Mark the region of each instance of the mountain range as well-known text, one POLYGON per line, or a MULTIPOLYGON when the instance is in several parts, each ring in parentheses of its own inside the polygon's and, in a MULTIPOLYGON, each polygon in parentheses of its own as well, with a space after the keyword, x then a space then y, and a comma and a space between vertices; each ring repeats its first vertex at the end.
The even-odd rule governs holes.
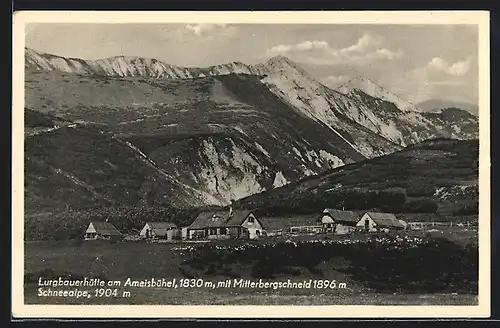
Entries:
POLYGON ((474 115, 478 117, 479 111, 479 107, 475 104, 465 102, 461 102, 449 100, 433 99, 428 99, 428 100, 418 103, 417 106, 419 108, 423 111, 430 112, 438 112, 443 109, 452 108, 457 108, 465 110, 474 115))
POLYGON ((466 111, 458 108, 449 108, 434 112, 425 112, 366 78, 358 77, 335 90, 328 88, 286 57, 274 57, 256 66, 236 62, 204 68, 181 67, 146 58, 121 56, 95 60, 68 58, 42 53, 25 48, 25 115, 26 213, 63 211, 69 207, 91 207, 98 203, 108 206, 125 202, 129 204, 154 204, 167 203, 174 206, 226 205, 235 200, 274 189, 307 177, 319 175, 345 165, 357 163, 399 151, 405 147, 435 138, 478 139, 478 118, 466 111))

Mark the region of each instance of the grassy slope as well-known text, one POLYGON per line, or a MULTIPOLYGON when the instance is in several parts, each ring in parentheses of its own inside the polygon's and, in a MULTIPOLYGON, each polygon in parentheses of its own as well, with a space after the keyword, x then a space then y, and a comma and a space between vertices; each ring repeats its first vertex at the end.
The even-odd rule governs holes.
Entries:
POLYGON ((142 159, 136 152, 114 137, 94 127, 63 127, 53 131, 36 135, 25 140, 25 209, 27 214, 60 211, 70 208, 87 208, 125 204, 152 204, 163 202, 180 206, 189 204, 191 200, 183 199, 188 197, 188 191, 171 179, 162 174, 154 167, 142 159))
MULTIPOLYGON (((381 191, 393 189, 404 190, 406 194, 406 203, 424 200, 438 204, 437 213, 451 214, 465 206, 474 206, 478 200, 478 141, 437 140, 424 142, 392 154, 345 166, 314 177, 307 178, 275 190, 251 196, 238 202, 239 206, 250 207, 272 206, 276 199, 285 199, 290 204, 299 204, 321 195, 325 197, 330 193, 345 194, 345 198, 362 194, 367 191, 381 191)), ((318 208, 313 210, 321 210, 323 206, 338 207, 348 203, 340 196, 337 203, 328 203, 328 199, 318 201, 318 208)), ((364 205, 360 202, 350 202, 350 208, 363 210, 368 208, 358 208, 364 205)), ((395 208, 392 212, 398 212, 395 208)))

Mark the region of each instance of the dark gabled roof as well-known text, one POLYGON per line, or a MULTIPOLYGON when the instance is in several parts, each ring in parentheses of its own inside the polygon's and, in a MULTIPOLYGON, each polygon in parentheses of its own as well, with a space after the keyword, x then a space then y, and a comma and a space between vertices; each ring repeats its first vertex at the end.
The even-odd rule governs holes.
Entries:
POLYGON ((91 223, 97 233, 104 235, 122 235, 121 233, 115 226, 108 222, 96 221, 92 221, 91 223))
POLYGON ((244 221, 252 212, 251 210, 235 210, 237 211, 233 211, 233 213, 229 219, 225 222, 224 226, 229 226, 227 227, 233 226, 237 226, 241 225, 244 221))
POLYGON ((145 222, 153 229, 168 229, 177 228, 177 227, 174 223, 166 222, 145 222))
POLYGON ((288 229, 292 227, 305 226, 316 226, 320 225, 320 219, 315 215, 293 215, 285 216, 275 217, 265 217, 259 218, 259 220, 263 226, 263 229, 268 231, 288 229))
POLYGON ((334 209, 327 209, 329 208, 325 209, 323 213, 327 213, 336 221, 341 222, 352 223, 356 223, 360 220, 361 216, 359 213, 351 211, 346 211, 334 209))
POLYGON ((188 228, 193 229, 198 229, 215 227, 230 226, 237 226, 241 225, 246 218, 253 211, 249 210, 235 210, 230 217, 229 211, 214 211, 204 212, 200 213, 194 221, 188 228))
POLYGON ((404 228, 404 225, 397 219, 395 215, 391 213, 371 212, 366 212, 378 226, 382 227, 393 228, 404 228))
POLYGON ((219 227, 223 225, 227 221, 229 217, 229 211, 209 211, 207 212, 203 212, 199 214, 189 227, 189 228, 194 229, 199 229, 211 227, 219 227))

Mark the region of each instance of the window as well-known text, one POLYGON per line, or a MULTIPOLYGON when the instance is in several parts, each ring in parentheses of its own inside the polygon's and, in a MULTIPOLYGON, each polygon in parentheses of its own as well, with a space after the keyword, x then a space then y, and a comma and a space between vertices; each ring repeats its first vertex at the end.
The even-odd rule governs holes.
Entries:
POLYGON ((248 218, 248 222, 250 223, 254 223, 254 218, 255 217, 251 216, 248 218))
POLYGON ((227 228, 221 228, 220 230, 220 234, 223 235, 227 234, 227 228))
POLYGON ((368 230, 369 228, 369 220, 370 219, 366 218, 364 224, 365 229, 368 230))

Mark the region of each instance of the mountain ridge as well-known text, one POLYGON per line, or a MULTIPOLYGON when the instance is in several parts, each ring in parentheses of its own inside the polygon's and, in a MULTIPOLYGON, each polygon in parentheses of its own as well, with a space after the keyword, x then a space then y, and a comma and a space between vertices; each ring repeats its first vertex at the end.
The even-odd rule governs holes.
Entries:
MULTIPOLYGON (((101 75, 122 77, 133 76, 185 79, 236 73, 236 74, 267 75, 271 69, 282 69, 287 65, 305 75, 310 75, 308 72, 285 56, 280 55, 272 57, 264 62, 252 65, 237 61, 204 67, 183 67, 166 63, 158 59, 138 56, 119 55, 90 60, 74 57, 65 57, 37 51, 31 48, 25 47, 25 67, 30 69, 45 70, 60 70, 67 73, 73 73, 85 75, 101 75), (133 68, 135 64, 138 68, 133 68)), ((369 95, 395 104, 399 109, 420 112, 424 112, 437 108, 445 108, 444 106, 426 105, 429 101, 440 101, 433 99, 428 100, 419 104, 422 108, 393 93, 367 77, 358 75, 336 89, 339 93, 350 95, 356 89, 360 90, 369 95), (434 108, 426 108, 430 106, 434 108)), ((471 104, 455 102, 448 107, 461 108, 455 104, 467 105, 469 109, 471 104)), ((450 103, 450 101, 442 101, 450 103)))
MULTIPOLYGON (((283 56, 275 56, 263 63, 252 65, 235 62, 203 68, 185 68, 166 64, 155 59, 139 59, 139 68, 121 66, 106 59, 91 61, 82 69, 81 59, 66 59, 60 56, 53 67, 43 60, 45 55, 29 49, 25 65, 40 70, 61 70, 65 72, 75 72, 71 67, 76 67, 76 73, 81 72, 88 75, 92 73, 92 67, 98 67, 95 74, 123 78, 129 76, 145 76, 155 78, 192 79, 232 74, 245 74, 259 76, 263 84, 278 97, 302 114, 325 125, 355 149, 366 157, 378 156, 387 152, 384 148, 372 142, 373 134, 377 134, 388 141, 402 147, 434 137, 446 137, 462 139, 475 138, 478 134, 470 129, 475 122, 457 120, 449 122, 442 116, 426 115, 422 113, 413 105, 370 80, 360 76, 337 90, 330 89, 319 82, 307 72, 288 58, 283 56), (152 68, 145 69, 142 63, 155 63, 152 68), (344 137, 341 131, 348 131, 353 140, 344 137), (454 127, 446 130, 443 125, 448 123, 454 127), (70 65, 65 62, 74 60, 79 64, 70 65), (33 56, 42 60, 32 60, 33 56), (362 126, 364 131, 360 131, 359 126, 362 126), (61 61, 67 64, 61 65, 61 61)), ((119 56, 109 58, 124 58, 119 56)))
POLYGON ((362 91, 370 96, 394 103, 399 109, 407 111, 411 111, 420 112, 419 108, 415 105, 397 95, 396 95, 385 88, 379 85, 370 79, 362 76, 357 76, 336 89, 345 94, 349 94, 354 93, 356 89, 362 91))
POLYGON ((429 99, 419 103, 417 105, 422 111, 438 113, 442 110, 448 108, 458 108, 467 111, 475 116, 479 116, 479 108, 477 104, 470 103, 466 102, 462 102, 450 100, 438 99, 432 98, 434 99, 429 99))
MULTIPOLYGON (((38 72, 27 75, 26 104, 37 113, 56 116, 58 120, 63 119, 80 126, 97 126, 128 142, 154 162, 169 175, 175 177, 186 185, 213 196, 219 200, 217 204, 227 204, 230 200, 278 186, 306 175, 316 174, 329 168, 360 160, 365 158, 319 123, 303 116, 281 101, 262 84, 256 77, 247 75, 228 75, 189 80, 112 80, 70 76, 56 72, 38 72), (130 106, 135 101, 137 106, 130 106)), ((45 122, 42 118, 38 119, 43 128, 51 129, 53 124, 45 122)), ((53 143, 60 143, 64 149, 65 140, 54 135, 53 143)), ((28 109, 25 115, 34 112, 28 109)))
MULTIPOLYGON (((222 206, 231 200, 257 193, 340 166, 387 154, 423 140, 438 137, 472 138, 477 134, 476 121, 458 110, 439 113, 423 113, 403 110, 393 103, 367 94, 357 89, 345 94, 325 86, 294 62, 283 56, 273 57, 261 64, 251 65, 235 62, 203 68, 188 68, 171 65, 156 60, 130 56, 118 56, 91 61, 54 56, 26 49, 26 106, 32 110, 72 122, 99 126, 129 143, 168 174, 191 188, 216 198, 222 206)), ((36 127, 36 133, 52 127, 36 127)))

